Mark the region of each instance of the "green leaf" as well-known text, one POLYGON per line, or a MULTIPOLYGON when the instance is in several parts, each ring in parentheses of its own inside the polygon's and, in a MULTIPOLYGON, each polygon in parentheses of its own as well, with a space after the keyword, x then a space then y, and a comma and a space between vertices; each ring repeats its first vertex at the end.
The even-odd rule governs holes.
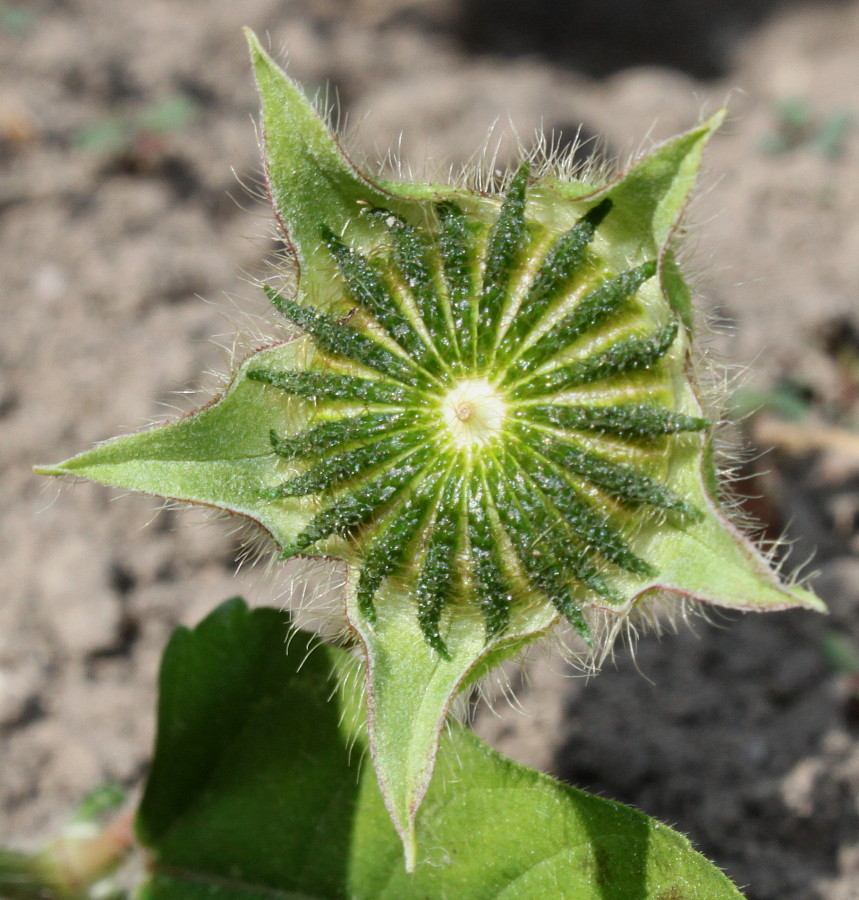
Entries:
POLYGON ((347 722, 341 723, 341 703, 330 702, 335 649, 324 647, 310 654, 313 638, 307 634, 290 634, 287 614, 271 609, 249 611, 241 600, 231 600, 219 607, 192 632, 180 627, 173 635, 162 662, 155 757, 139 812, 137 827, 140 839, 152 849, 156 877, 148 890, 155 896, 191 896, 207 883, 217 894, 219 881, 231 881, 239 892, 225 891, 224 896, 256 896, 263 888, 303 896, 340 896, 347 879, 351 838, 348 829, 357 811, 357 774, 350 766, 351 738, 347 722), (164 894, 164 882, 179 886, 164 894))
POLYGON ((358 715, 360 689, 353 658, 343 650, 321 646, 309 634, 290 632, 286 614, 272 609, 249 610, 237 599, 222 605, 194 630, 177 629, 162 662, 156 754, 138 817, 138 833, 152 855, 148 877, 137 900, 394 900, 453 897, 459 900, 526 900, 565 896, 585 900, 737 900, 742 897, 723 874, 693 850, 685 838, 637 811, 574 789, 502 758, 457 724, 443 736, 439 770, 416 822, 420 848, 413 874, 403 868, 400 841, 385 810, 372 768, 362 761, 363 736, 358 715), (337 671, 339 690, 332 691, 331 670, 337 671))

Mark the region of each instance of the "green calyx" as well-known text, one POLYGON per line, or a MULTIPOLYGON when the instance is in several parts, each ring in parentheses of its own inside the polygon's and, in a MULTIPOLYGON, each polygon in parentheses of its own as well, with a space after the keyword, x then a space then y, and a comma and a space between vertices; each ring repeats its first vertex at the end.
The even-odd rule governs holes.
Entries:
POLYGON ((486 646, 544 630, 547 617, 562 615, 588 640, 591 608, 619 621, 650 591, 665 590, 731 607, 763 609, 820 604, 805 591, 781 585, 762 557, 724 517, 716 497, 709 428, 690 371, 693 318, 689 294, 670 248, 706 145, 723 114, 664 144, 603 187, 567 180, 549 167, 518 166, 499 197, 457 186, 375 182, 355 169, 306 98, 248 35, 261 98, 266 185, 298 270, 297 291, 264 290, 300 336, 259 351, 242 364, 222 399, 174 425, 111 442, 43 472, 82 475, 106 483, 200 503, 248 516, 271 532, 284 557, 308 554, 344 559, 349 565, 349 622, 367 639, 378 622, 379 599, 406 604, 435 657, 448 658, 453 623, 474 612, 486 646))
POLYGON ((470 604, 481 610, 489 642, 507 629, 512 604, 548 602, 590 641, 582 610, 583 603, 623 604, 612 578, 618 570, 654 577, 659 569, 634 550, 635 538, 652 523, 679 528, 703 515, 696 505, 662 484, 676 444, 701 443, 707 420, 678 409, 672 382, 684 376, 685 348, 676 316, 659 295, 655 259, 618 272, 599 252, 601 228, 611 220, 612 199, 581 205, 570 227, 548 227, 529 217, 529 165, 517 170, 499 207, 487 215, 468 214, 450 198, 431 205, 418 225, 377 206, 358 213, 385 226, 371 255, 352 245, 322 221, 317 229, 338 270, 327 314, 267 288, 274 306, 314 342, 301 373, 252 368, 247 375, 297 398, 307 398, 311 380, 336 377, 338 387, 318 395, 311 419, 293 434, 271 434, 273 451, 297 470, 261 492, 274 504, 312 495, 317 512, 282 551, 283 557, 323 550, 331 537, 347 537, 356 568, 358 605, 371 624, 375 619, 374 596, 388 577, 408 584, 424 639, 443 657, 449 656, 439 624, 447 604, 470 604))

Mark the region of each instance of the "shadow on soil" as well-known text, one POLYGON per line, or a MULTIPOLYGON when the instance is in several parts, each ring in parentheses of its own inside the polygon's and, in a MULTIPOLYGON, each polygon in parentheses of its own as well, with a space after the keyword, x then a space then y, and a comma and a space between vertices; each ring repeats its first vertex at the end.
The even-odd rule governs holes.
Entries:
MULTIPOLYGON (((459 0, 457 33, 470 51, 514 56, 536 55, 599 78, 628 67, 651 65, 673 67, 701 80, 726 75, 736 43, 747 33, 781 8, 798 4, 789 0, 725 0, 697 3, 686 0, 603 0, 599 3, 576 0, 459 0)), ((842 5, 842 0, 817 0, 817 7, 842 5)))
POLYGON ((843 801, 844 776, 803 760, 821 759, 821 736, 845 728, 845 708, 821 647, 833 620, 800 611, 762 616, 748 616, 716 626, 700 622, 660 641, 648 636, 639 643, 634 658, 628 648, 618 649, 617 662, 572 695, 567 714, 567 735, 555 758, 554 773, 573 785, 637 807, 688 835, 696 848, 726 870, 738 885, 746 885, 748 900, 823 900, 815 890, 821 880, 838 873, 838 848, 859 826, 853 804, 843 801), (810 774, 801 801, 787 802, 803 770, 810 774))

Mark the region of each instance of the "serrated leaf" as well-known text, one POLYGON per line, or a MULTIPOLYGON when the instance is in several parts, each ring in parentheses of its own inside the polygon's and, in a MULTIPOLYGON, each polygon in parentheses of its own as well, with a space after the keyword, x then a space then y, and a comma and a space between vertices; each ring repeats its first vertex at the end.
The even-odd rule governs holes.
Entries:
POLYGON ((574 789, 502 758, 457 724, 443 736, 439 771, 417 820, 420 849, 413 874, 404 870, 399 839, 385 810, 372 768, 363 761, 359 682, 349 675, 356 662, 344 651, 324 646, 310 650, 316 639, 304 633, 290 634, 286 614, 272 609, 249 610, 235 599, 218 608, 194 630, 178 629, 168 646, 161 669, 157 749, 138 817, 138 833, 151 854, 149 873, 137 900, 392 900, 451 897, 461 900, 542 900, 546 897, 573 897, 577 900, 736 900, 742 897, 723 874, 693 850, 685 838, 637 811, 574 789), (338 672, 340 691, 331 692, 331 668, 338 672))

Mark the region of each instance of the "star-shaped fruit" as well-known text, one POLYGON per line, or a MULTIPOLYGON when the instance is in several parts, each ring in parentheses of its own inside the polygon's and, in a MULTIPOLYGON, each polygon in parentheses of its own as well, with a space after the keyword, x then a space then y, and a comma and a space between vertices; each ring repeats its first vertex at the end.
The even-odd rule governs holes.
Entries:
POLYGON ((721 123, 721 114, 659 147, 606 184, 564 180, 558 169, 520 164, 497 195, 450 185, 382 182, 356 171, 312 106, 249 34, 262 109, 266 182, 279 226, 294 258, 297 288, 264 287, 293 334, 254 353, 240 365, 221 398, 175 423, 111 441, 43 473, 80 475, 103 483, 220 508, 254 519, 273 536, 282 557, 317 556, 343 560, 345 616, 365 654, 370 746, 384 796, 412 863, 414 859, 414 818, 430 777, 440 729, 454 694, 564 618, 589 642, 594 621, 609 635, 637 609, 662 593, 739 609, 822 608, 813 594, 780 582, 763 557, 721 510, 711 446, 712 424, 694 381, 693 310, 672 246, 706 142, 721 123))

